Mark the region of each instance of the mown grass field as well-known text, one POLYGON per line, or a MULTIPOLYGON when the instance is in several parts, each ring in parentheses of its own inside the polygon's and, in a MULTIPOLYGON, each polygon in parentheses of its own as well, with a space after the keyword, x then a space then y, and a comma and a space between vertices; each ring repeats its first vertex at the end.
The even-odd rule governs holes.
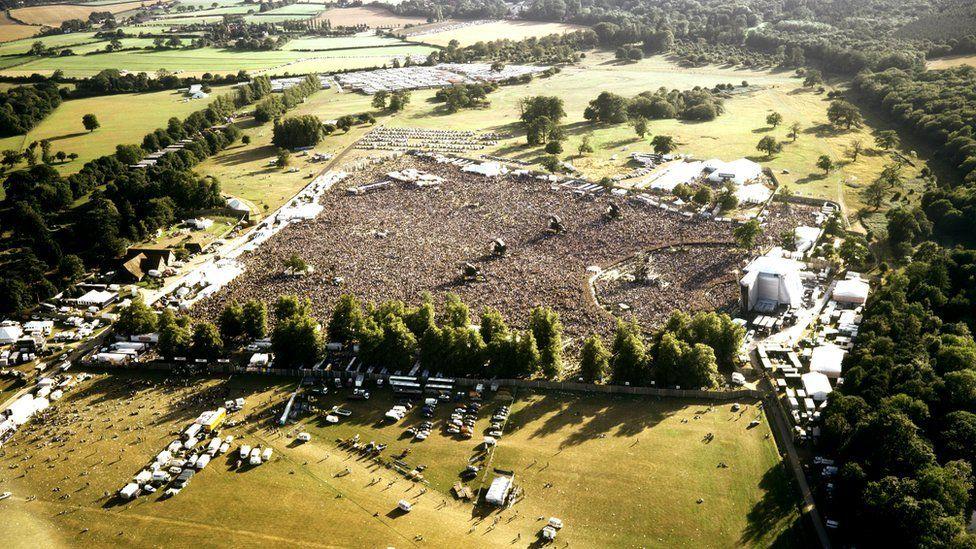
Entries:
POLYGON ((95 41, 94 32, 77 33, 53 35, 12 41, 0 44, 0 55, 4 56, 17 55, 27 54, 35 42, 41 42, 46 48, 58 48, 95 41))
POLYGON ((169 118, 175 116, 182 119, 197 110, 203 109, 209 100, 228 89, 216 87, 208 99, 185 101, 181 92, 165 91, 150 93, 113 95, 65 101, 50 115, 26 135, 0 139, 0 149, 23 150, 30 142, 48 139, 52 144, 52 150, 79 154, 79 159, 54 166, 64 174, 77 172, 88 161, 103 155, 113 153, 117 144, 141 143, 144 135, 159 127, 164 127, 169 118), (93 132, 87 132, 82 125, 82 117, 89 113, 95 114, 102 126, 93 132))
POLYGON ((289 40, 282 49, 287 51, 304 50, 326 50, 393 46, 408 44, 403 41, 395 38, 365 34, 345 37, 318 37, 310 36, 289 40))
MULTIPOLYGON (((409 425, 420 421, 416 411, 395 426, 377 422, 394 399, 384 390, 367 402, 345 402, 341 396, 328 396, 323 404, 344 403, 354 415, 338 426, 327 426, 313 415, 279 431, 274 422, 296 380, 236 376, 230 379, 197 379, 188 384, 165 384, 157 374, 119 373, 85 382, 57 405, 56 415, 64 423, 50 431, 21 432, 0 459, 5 474, 0 486, 15 496, 0 503, 0 533, 10 547, 71 546, 109 547, 281 545, 363 547, 452 546, 529 547, 542 525, 536 516, 560 516, 566 523, 559 540, 574 546, 767 546, 770 541, 789 542, 796 510, 787 480, 778 476, 778 457, 765 427, 744 429, 755 408, 738 420, 723 408, 701 415, 702 403, 547 394, 519 396, 511 420, 514 430, 500 441, 492 466, 511 466, 526 489, 525 500, 505 511, 457 502, 443 490, 467 463, 480 439, 462 441, 441 435, 440 423, 451 413, 448 403, 439 407, 430 439, 415 444, 399 434, 409 425), (112 495, 201 412, 224 398, 246 397, 245 412, 233 414, 231 419, 250 418, 245 424, 223 430, 236 437, 235 444, 270 445, 275 453, 271 461, 258 467, 236 467, 237 455, 217 457, 180 495, 167 500, 151 494, 123 504, 112 495), (392 471, 338 447, 335 440, 359 433, 362 440, 389 441, 388 455, 410 447, 409 465, 426 464, 427 490, 392 471), (393 510, 401 498, 414 503, 408 515, 393 510), (314 435, 310 443, 296 444, 294 436, 301 429, 314 435), (706 431, 716 436, 710 444, 700 440, 706 431), (703 498, 702 505, 682 501, 688 497, 703 498), (724 460, 730 468, 717 470, 715 460, 724 460), (56 435, 64 435, 64 442, 48 443, 56 435), (541 489, 542 478, 554 486, 541 489)), ((500 402, 491 401, 482 416, 500 402)))
POLYGON ((976 55, 971 55, 967 56, 954 56, 930 59, 926 62, 926 67, 931 70, 944 69, 964 65, 976 66, 976 55))
POLYGON ((416 41, 443 46, 447 46, 451 40, 457 40, 460 46, 467 46, 482 41, 489 41, 505 39, 516 41, 532 37, 540 37, 555 34, 561 34, 585 28, 577 25, 557 23, 505 20, 476 25, 472 25, 413 37, 409 39, 416 41))

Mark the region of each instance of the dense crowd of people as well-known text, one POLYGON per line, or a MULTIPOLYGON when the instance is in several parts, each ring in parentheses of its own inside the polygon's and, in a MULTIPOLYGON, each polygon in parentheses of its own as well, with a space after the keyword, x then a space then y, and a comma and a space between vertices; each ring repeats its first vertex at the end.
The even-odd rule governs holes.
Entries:
MULTIPOLYGON (((348 183, 362 185, 385 180, 389 172, 415 168, 445 178, 440 188, 420 188, 397 182, 378 191, 355 196, 336 192, 323 197, 324 212, 310 223, 288 227, 246 259, 246 271, 219 295, 198 304, 196 313, 214 319, 226 302, 293 294, 310 297, 316 310, 328 311, 342 293, 351 293, 368 302, 401 299, 409 303, 418 302, 426 290, 438 295, 454 291, 476 311, 491 305, 516 324, 521 324, 534 306, 548 306, 558 312, 571 338, 592 332, 611 333, 615 320, 594 301, 588 286, 588 266, 608 267, 646 250, 679 243, 716 243, 732 246, 732 224, 702 219, 689 219, 676 213, 609 196, 579 198, 547 182, 532 179, 490 178, 462 172, 455 167, 411 157, 400 157, 387 163, 369 166, 354 175, 348 183), (284 261, 296 254, 313 267, 313 272, 300 277, 285 275, 284 261), (549 228, 551 216, 556 215, 566 229, 560 234, 549 228), (620 217, 607 217, 609 203, 617 201, 620 217), (492 252, 495 238, 505 242, 505 254, 492 252)), ((682 281, 661 292, 669 298, 655 300, 663 310, 642 306, 638 311, 641 322, 650 328, 679 305, 697 303, 712 279, 728 264, 734 264, 731 250, 717 256, 694 251, 682 267, 674 257, 674 269, 685 268, 682 281), (699 281, 702 272, 717 273, 699 281)), ((727 290, 708 299, 724 300, 727 290)), ((708 308, 710 302, 690 307, 696 310, 708 308)))

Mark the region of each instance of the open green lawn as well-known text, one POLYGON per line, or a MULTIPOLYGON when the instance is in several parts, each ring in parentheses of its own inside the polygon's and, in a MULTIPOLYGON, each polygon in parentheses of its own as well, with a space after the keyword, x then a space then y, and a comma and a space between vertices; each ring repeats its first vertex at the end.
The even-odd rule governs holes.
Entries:
POLYGON ((65 101, 49 116, 25 136, 17 136, 0 139, 0 150, 10 149, 21 150, 31 142, 49 139, 52 144, 52 150, 78 154, 79 158, 74 161, 55 165, 58 170, 65 174, 76 172, 88 161, 103 155, 113 153, 117 144, 140 143, 145 135, 157 128, 165 126, 168 119, 174 116, 184 118, 193 112, 204 108, 209 100, 230 88, 215 88, 209 99, 185 101, 182 93, 171 91, 165 91, 149 93, 113 95, 65 101), (86 132, 81 121, 83 116, 89 113, 95 114, 101 125, 95 132, 86 132))
MULTIPOLYGON (((284 170, 270 165, 276 158, 276 150, 271 143, 272 126, 268 124, 257 126, 250 122, 241 124, 242 131, 251 137, 252 143, 247 146, 241 144, 235 145, 208 159, 195 168, 198 173, 215 176, 220 181, 222 192, 245 199, 256 205, 260 214, 272 210, 283 204, 310 181, 306 176, 320 172, 326 163, 307 163, 307 157, 293 156, 290 167, 284 170), (299 168, 298 173, 287 173, 293 167, 299 168)), ((370 111, 369 98, 358 94, 340 94, 332 90, 322 90, 312 95, 305 103, 289 112, 289 116, 304 114, 317 114, 324 120, 336 118, 344 114, 370 111)), ((325 138, 314 152, 337 154, 367 132, 370 128, 358 125, 347 134, 339 133, 325 138)))
MULTIPOLYGON (((577 547, 687 546, 692 547, 766 546, 774 541, 793 545, 796 508, 787 480, 778 475, 779 461, 766 428, 744 429, 756 410, 750 405, 740 420, 723 407, 694 419, 705 407, 702 403, 611 398, 550 393, 517 397, 511 433, 502 438, 491 466, 511 467, 526 490, 524 500, 505 511, 455 501, 446 491, 481 441, 449 438, 439 429, 452 407, 441 404, 430 439, 416 443, 400 436, 406 426, 420 421, 417 409, 394 427, 379 420, 394 399, 385 389, 366 402, 345 402, 341 396, 327 396, 322 404, 341 403, 354 414, 338 426, 327 426, 315 414, 279 431, 274 422, 296 380, 241 376, 169 384, 153 373, 118 372, 85 382, 57 404, 53 426, 22 431, 4 450, 0 488, 15 494, 0 504, 0 533, 8 546, 206 546, 285 545, 347 547, 432 546, 529 547, 541 527, 538 516, 558 516, 567 523, 559 538, 577 547), (179 495, 167 500, 151 494, 123 504, 111 496, 202 411, 237 395, 247 398, 246 410, 231 415, 231 420, 249 419, 220 433, 235 435, 234 451, 240 443, 272 446, 273 460, 258 467, 238 467, 236 454, 218 457, 179 495), (386 457, 410 447, 405 461, 409 466, 428 465, 424 473, 430 484, 425 491, 399 474, 339 447, 335 439, 359 433, 362 440, 389 441, 386 457), (409 515, 393 510, 401 498, 415 504, 409 515), (312 433, 311 443, 294 442, 299 429, 312 433), (700 440, 706 431, 716 434, 711 444, 700 440), (719 459, 730 468, 717 469, 719 459)), ((490 401, 481 417, 502 402, 490 401)))
POLYGON ((95 41, 94 32, 88 32, 84 33, 78 33, 62 34, 11 41, 0 44, 0 54, 1 56, 26 54, 35 42, 41 42, 46 48, 58 48, 95 41))

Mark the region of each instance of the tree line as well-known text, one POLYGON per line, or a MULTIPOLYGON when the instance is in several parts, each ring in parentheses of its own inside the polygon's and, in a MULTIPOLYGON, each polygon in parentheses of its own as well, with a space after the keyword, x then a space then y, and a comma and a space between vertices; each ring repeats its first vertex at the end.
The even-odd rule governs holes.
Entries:
POLYGON ((32 86, 19 86, 0 92, 0 136, 9 136, 25 134, 51 113, 60 105, 62 98, 57 85, 50 83, 40 83, 32 86))
POLYGON ((678 386, 685 388, 716 388, 721 382, 720 372, 731 372, 745 331, 723 313, 699 313, 692 316, 676 311, 664 327, 646 336, 635 320, 619 321, 609 349, 598 335, 591 335, 582 345, 578 367, 568 365, 564 352, 563 328, 557 312, 543 306, 532 309, 524 330, 514 329, 496 309, 486 307, 477 318, 456 294, 447 294, 439 310, 430 294, 424 294, 419 305, 411 307, 400 300, 366 304, 349 294, 341 296, 324 323, 314 318, 310 301, 291 295, 281 296, 272 307, 275 326, 268 332, 264 304, 255 300, 227 304, 219 316, 217 330, 225 342, 240 342, 270 334, 276 365, 283 368, 308 367, 322 359, 325 341, 357 348, 362 363, 404 371, 418 363, 425 369, 445 375, 482 378, 577 378, 587 382, 611 382, 615 384, 678 386))
POLYGON ((915 251, 914 261, 902 271, 889 271, 865 311, 856 346, 844 362, 844 385, 832 393, 824 412, 821 451, 839 459, 840 468, 833 500, 841 519, 844 537, 853 544, 907 547, 973 547, 974 539, 966 533, 976 460, 976 344, 971 333, 976 326, 976 251, 959 249, 947 250, 926 242, 915 251))

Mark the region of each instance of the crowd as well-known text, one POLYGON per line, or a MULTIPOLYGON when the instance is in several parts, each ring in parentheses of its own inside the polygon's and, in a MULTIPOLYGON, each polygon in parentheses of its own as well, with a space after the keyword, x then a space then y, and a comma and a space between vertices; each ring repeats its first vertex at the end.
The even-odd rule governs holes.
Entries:
POLYGON ((646 326, 657 326, 663 324, 675 308, 692 315, 696 312, 728 309, 737 303, 739 269, 747 254, 726 242, 715 245, 667 245, 646 253, 641 253, 605 272, 594 283, 597 298, 604 307, 624 316, 632 313, 646 326))
POLYGON ((323 197, 324 211, 310 223, 288 227, 247 258, 247 270, 218 295, 198 304, 196 314, 214 319, 228 300, 264 299, 290 293, 310 297, 317 311, 328 311, 343 292, 371 301, 399 299, 415 303, 426 290, 436 295, 454 291, 477 311, 490 305, 520 325, 535 305, 549 306, 558 312, 569 336, 579 336, 594 331, 609 333, 614 320, 594 302, 588 286, 588 266, 614 264, 643 250, 680 242, 731 242, 731 224, 691 218, 617 197, 585 195, 582 199, 549 182, 525 178, 488 178, 459 171, 456 166, 405 156, 381 165, 370 166, 350 177, 350 183, 358 186, 386 179, 387 172, 416 168, 445 178, 442 186, 420 189, 399 182, 377 192, 357 196, 330 192, 323 197), (284 260, 296 253, 315 268, 313 273, 303 277, 282 277, 284 260), (499 237, 508 245, 505 255, 491 254, 490 243, 499 237), (461 270, 466 262, 478 267, 479 277, 465 281, 461 270), (551 215, 557 215, 566 229, 559 235, 548 229, 551 215), (619 205, 620 217, 610 220, 606 215, 611 200, 619 205))
POLYGON ((453 153, 462 153, 487 147, 497 145, 499 136, 490 132, 477 132, 465 130, 443 130, 418 128, 377 126, 355 144, 357 149, 374 150, 390 150, 394 151, 415 150, 433 151, 453 153))

